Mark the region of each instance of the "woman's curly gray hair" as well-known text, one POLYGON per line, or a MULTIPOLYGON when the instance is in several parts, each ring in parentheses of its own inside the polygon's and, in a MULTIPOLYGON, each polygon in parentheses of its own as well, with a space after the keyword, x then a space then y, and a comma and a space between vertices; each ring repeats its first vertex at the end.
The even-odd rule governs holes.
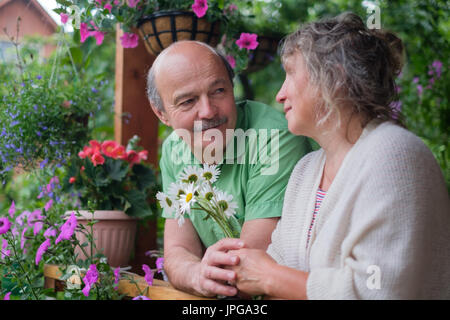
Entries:
POLYGON ((372 119, 393 120, 393 111, 390 105, 396 96, 395 79, 401 71, 403 63, 403 45, 401 40, 391 32, 366 28, 361 18, 354 13, 346 12, 334 18, 330 18, 306 24, 295 32, 287 36, 280 45, 280 53, 282 60, 297 52, 301 53, 309 74, 309 81, 317 88, 323 102, 317 112, 320 124, 324 122, 335 112, 340 120, 340 109, 352 107, 352 113, 362 115, 364 120, 363 127, 372 119))

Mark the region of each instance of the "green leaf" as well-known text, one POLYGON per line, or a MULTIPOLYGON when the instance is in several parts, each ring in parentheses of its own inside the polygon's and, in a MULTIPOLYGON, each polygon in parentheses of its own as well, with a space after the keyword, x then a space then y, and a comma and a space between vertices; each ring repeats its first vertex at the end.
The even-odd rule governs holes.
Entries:
POLYGON ((126 212, 129 216, 137 217, 141 218, 146 217, 152 215, 152 211, 149 206, 146 200, 146 197, 144 193, 134 189, 129 191, 126 195, 126 197, 131 206, 126 212))
POLYGON ((122 181, 123 179, 126 175, 128 171, 128 166, 122 166, 123 162, 121 160, 107 159, 106 165, 106 169, 108 173, 108 177, 113 180, 118 181, 122 181))

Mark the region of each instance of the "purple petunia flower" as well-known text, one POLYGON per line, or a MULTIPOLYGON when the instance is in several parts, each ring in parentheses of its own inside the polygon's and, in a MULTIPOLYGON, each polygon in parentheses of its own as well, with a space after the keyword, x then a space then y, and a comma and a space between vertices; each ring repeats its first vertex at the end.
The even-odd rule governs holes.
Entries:
POLYGON ((8 241, 6 239, 2 239, 2 244, 1 255, 1 259, 2 261, 5 257, 10 255, 10 250, 6 250, 8 246, 8 241))
POLYGON ((160 273, 163 271, 164 267, 164 258, 162 257, 158 257, 160 258, 157 258, 156 262, 157 272, 160 273))
POLYGON ((11 292, 7 292, 9 293, 6 293, 3 299, 4 300, 10 300, 10 298, 11 292))
POLYGON ((53 200, 51 199, 45 204, 44 208, 46 212, 48 212, 52 206, 53 204, 53 200))
MULTIPOLYGON (((115 281, 114 279, 114 284, 118 284, 120 277, 120 267, 116 267, 118 268, 115 268, 113 274, 114 272, 115 281)), ((117 287, 113 288, 116 290, 117 290, 117 287)))
POLYGON ((26 242, 25 234, 28 229, 28 227, 26 227, 22 230, 21 237, 21 242, 20 246, 22 250, 24 248, 25 240, 26 242))
POLYGON ((55 242, 55 244, 56 244, 63 240, 69 240, 72 236, 77 225, 77 220, 75 215, 73 211, 72 213, 68 220, 62 225, 60 229, 60 233, 55 242))
POLYGON ((145 274, 144 278, 148 285, 151 286, 152 286, 153 281, 153 277, 154 275, 152 271, 148 265, 144 264, 143 263, 142 268, 145 273, 145 274))
POLYGON ((1 217, 0 220, 0 234, 4 234, 9 231, 10 227, 11 227, 11 223, 8 219, 7 217, 1 217))
POLYGON ((49 239, 47 239, 41 244, 37 251, 35 261, 35 263, 37 266, 42 258, 43 254, 47 251, 51 244, 51 240, 49 239))
POLYGON ((52 237, 56 237, 56 231, 53 227, 49 227, 44 233, 44 237, 47 238, 52 237))
POLYGON ((11 205, 8 211, 9 214, 11 218, 14 218, 15 211, 16 211, 15 207, 15 203, 16 202, 12 201, 11 205))
POLYGON ((84 284, 85 282, 85 286, 82 291, 85 296, 88 297, 91 288, 94 283, 97 282, 98 278, 98 272, 95 264, 91 264, 84 278, 83 279, 84 284))
POLYGON ((31 227, 33 227, 35 237, 42 229, 43 227, 43 221, 42 221, 44 218, 41 213, 42 213, 40 209, 35 209, 28 217, 28 225, 31 227))

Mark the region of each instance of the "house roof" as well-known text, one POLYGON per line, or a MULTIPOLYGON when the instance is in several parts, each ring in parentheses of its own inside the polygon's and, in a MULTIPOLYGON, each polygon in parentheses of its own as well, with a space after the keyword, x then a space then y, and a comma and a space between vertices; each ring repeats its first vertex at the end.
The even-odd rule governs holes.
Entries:
MULTIPOLYGON (((26 5, 27 6, 33 6, 41 15, 50 26, 56 31, 56 30, 58 26, 56 22, 54 20, 48 13, 41 5, 37 0, 22 0, 26 5)), ((11 2, 14 1, 18 1, 16 0, 0 0, 0 10, 6 5, 11 2)))

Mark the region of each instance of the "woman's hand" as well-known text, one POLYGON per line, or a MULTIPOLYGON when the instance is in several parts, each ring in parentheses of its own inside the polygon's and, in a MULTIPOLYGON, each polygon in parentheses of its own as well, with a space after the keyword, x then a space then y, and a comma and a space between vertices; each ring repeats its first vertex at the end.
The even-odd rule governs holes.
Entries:
POLYGON ((234 266, 228 266, 227 269, 233 270, 236 274, 236 278, 234 283, 239 290, 247 294, 252 295, 268 294, 267 290, 272 278, 273 271, 277 264, 264 250, 256 249, 248 249, 244 248, 244 249, 229 251, 229 254, 239 256, 239 264, 234 266))

